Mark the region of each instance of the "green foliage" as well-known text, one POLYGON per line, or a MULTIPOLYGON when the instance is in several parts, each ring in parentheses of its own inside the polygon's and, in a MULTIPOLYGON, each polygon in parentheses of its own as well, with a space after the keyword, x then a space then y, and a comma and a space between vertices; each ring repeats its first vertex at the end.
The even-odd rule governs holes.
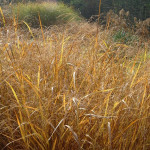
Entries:
POLYGON ((38 27, 39 25, 39 14, 43 26, 48 26, 56 24, 61 24, 66 23, 70 21, 74 21, 81 20, 81 17, 78 16, 80 15, 71 8, 61 3, 55 4, 57 3, 29 3, 25 4, 19 3, 19 4, 14 6, 13 9, 13 11, 17 17, 18 17, 19 21, 23 21, 27 22, 30 26, 34 27, 38 27))
POLYGON ((127 44, 127 43, 131 43, 136 40, 138 40, 138 38, 130 33, 122 29, 118 31, 113 35, 113 40, 116 42, 127 44))

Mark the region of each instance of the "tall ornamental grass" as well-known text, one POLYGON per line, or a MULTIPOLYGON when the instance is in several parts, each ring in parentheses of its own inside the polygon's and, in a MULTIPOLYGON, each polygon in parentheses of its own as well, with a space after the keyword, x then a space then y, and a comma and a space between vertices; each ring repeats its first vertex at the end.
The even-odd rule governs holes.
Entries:
POLYGON ((52 25, 61 24, 67 23, 73 21, 77 21, 81 20, 81 18, 77 12, 72 9, 72 8, 65 5, 61 3, 57 3, 49 2, 51 3, 44 2, 42 3, 30 3, 24 4, 20 3, 17 5, 13 6, 13 13, 14 13, 16 17, 20 22, 23 21, 27 22, 29 25, 30 26, 35 27, 39 27, 40 23, 39 24, 40 20, 39 22, 40 19, 43 26, 48 26, 52 25))
POLYGON ((74 23, 46 28, 30 28, 29 32, 15 25, 15 17, 13 25, 7 26, 0 28, 0 149, 3 150, 60 150, 81 150, 79 149, 92 150, 147 150, 150 148, 150 59, 150 47, 149 42, 140 39, 129 45, 122 43, 114 42, 112 36, 114 32, 110 29, 105 30, 93 24, 89 24, 85 22, 79 23, 74 23))

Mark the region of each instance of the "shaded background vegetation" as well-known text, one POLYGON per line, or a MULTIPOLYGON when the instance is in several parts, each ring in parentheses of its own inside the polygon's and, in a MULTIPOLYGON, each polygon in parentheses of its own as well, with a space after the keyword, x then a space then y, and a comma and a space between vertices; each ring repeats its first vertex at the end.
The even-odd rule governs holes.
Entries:
MULTIPOLYGON (((124 0, 126 1, 120 0, 102 0, 101 8, 101 12, 106 13, 111 9, 116 13, 123 8, 126 11, 130 11, 130 15, 131 19, 134 17, 136 17, 141 20, 145 20, 145 19, 150 17, 150 1, 148 0, 124 0)), ((48 0, 51 1, 55 1, 62 2, 69 5, 73 7, 81 13, 81 15, 88 19, 93 15, 97 15, 98 13, 99 1, 101 0, 48 0)), ((30 1, 33 2, 37 0, 12 0, 12 1, 13 3, 18 2, 26 2, 30 1)), ((0 0, 0 5, 1 5, 7 2, 8 3, 12 2, 11 1, 11 0, 0 0)), ((38 2, 44 1, 42 0, 38 0, 38 2)))
MULTIPOLYGON (((137 17, 138 19, 145 20, 145 19, 150 17, 150 1, 148 0, 125 0, 127 1, 119 0, 102 0, 101 11, 104 13, 108 12, 111 8, 112 9, 117 13, 120 9, 124 8, 126 12, 127 11, 130 11, 131 17, 137 17)), ((80 11, 82 15, 86 18, 88 18, 92 16, 93 15, 97 15, 98 11, 98 6, 99 0, 58 0, 73 6, 80 11)))

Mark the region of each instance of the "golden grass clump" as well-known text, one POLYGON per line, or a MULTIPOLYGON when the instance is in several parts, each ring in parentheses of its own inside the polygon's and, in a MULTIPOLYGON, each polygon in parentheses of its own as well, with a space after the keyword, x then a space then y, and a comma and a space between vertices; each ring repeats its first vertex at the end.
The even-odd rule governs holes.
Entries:
POLYGON ((132 24, 129 18, 130 17, 130 13, 128 10, 126 13, 124 9, 122 9, 119 11, 119 15, 118 15, 111 10, 107 13, 106 18, 106 25, 107 29, 111 29, 110 28, 116 31, 116 30, 121 29, 129 30, 131 31, 133 30, 136 35, 139 35, 145 38, 149 37, 150 35, 150 18, 145 19, 147 20, 140 21, 142 20, 137 20, 136 16, 135 18, 134 16, 133 22, 132 24))
POLYGON ((30 28, 30 32, 13 26, 4 27, 0 29, 0 149, 19 149, 26 150, 30 149, 39 150, 46 150, 50 149, 55 150, 75 150, 84 149, 88 150, 113 149, 133 149, 137 150, 144 149, 149 149, 150 145, 150 122, 149 118, 150 110, 150 89, 149 52, 150 44, 142 40, 143 44, 136 43, 129 45, 114 43, 111 39, 111 30, 102 30, 100 26, 97 34, 97 26, 85 22, 81 23, 72 23, 53 27, 45 29, 34 29, 30 28), (31 36, 31 30, 32 32, 34 36, 31 36), (130 52, 134 52, 131 56, 130 52))
POLYGON ((139 20, 138 22, 136 18, 134 20, 136 28, 136 34, 137 34, 141 35, 145 37, 150 35, 150 18, 145 19, 147 20, 141 21, 139 20))
POLYGON ((107 22, 106 23, 107 28, 113 28, 115 30, 121 29, 122 28, 127 29, 128 27, 129 15, 129 11, 125 12, 124 9, 122 9, 119 11, 119 15, 113 12, 113 10, 111 10, 107 13, 106 18, 107 22))

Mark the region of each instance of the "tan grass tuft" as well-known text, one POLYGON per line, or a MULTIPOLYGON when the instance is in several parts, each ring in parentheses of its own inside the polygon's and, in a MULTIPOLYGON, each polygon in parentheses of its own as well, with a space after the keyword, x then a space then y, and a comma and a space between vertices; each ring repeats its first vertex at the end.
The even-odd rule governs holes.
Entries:
MULTIPOLYGON (((38 28, 32 28, 24 29, 20 28, 15 20, 17 26, 10 25, 0 28, 0 149, 20 149, 59 150, 63 149, 68 150, 72 150, 84 149, 88 150, 95 149, 144 149, 149 149, 149 144, 150 134, 149 130, 150 124, 149 117, 150 107, 150 71, 149 67, 150 61, 150 46, 149 41, 138 36, 139 39, 129 44, 119 43, 114 41, 112 36, 116 30, 123 27, 121 23, 128 21, 111 11, 107 17, 107 28, 105 29, 95 24, 84 22, 78 23, 74 22, 63 25, 52 26, 48 28, 38 28)), ((148 26, 149 19, 145 22, 148 26)), ((129 31, 128 25, 125 30, 129 31)), ((137 24, 144 24, 137 21, 137 24)))

